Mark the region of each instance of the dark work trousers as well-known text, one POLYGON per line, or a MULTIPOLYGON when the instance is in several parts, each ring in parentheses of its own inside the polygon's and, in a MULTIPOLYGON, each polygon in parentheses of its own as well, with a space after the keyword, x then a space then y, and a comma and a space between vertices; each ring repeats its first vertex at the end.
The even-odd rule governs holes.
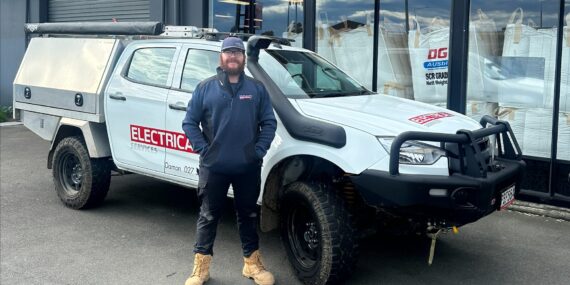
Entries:
POLYGON ((212 172, 205 168, 201 167, 199 171, 198 196, 201 202, 199 217, 197 223, 197 228, 196 241, 193 252, 208 255, 213 255, 213 246, 216 235, 218 222, 221 216, 229 186, 232 185, 234 194, 234 208, 236 212, 239 232, 244 256, 249 257, 253 252, 259 248, 259 240, 257 232, 257 221, 258 213, 257 200, 260 193, 260 167, 246 173, 229 175, 212 172))

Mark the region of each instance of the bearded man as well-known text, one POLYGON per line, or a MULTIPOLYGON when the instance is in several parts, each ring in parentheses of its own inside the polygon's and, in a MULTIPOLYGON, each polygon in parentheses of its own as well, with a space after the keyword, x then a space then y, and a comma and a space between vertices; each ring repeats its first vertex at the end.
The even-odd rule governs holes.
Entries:
POLYGON ((229 37, 223 40, 220 57, 220 65, 217 69, 217 75, 200 82, 193 92, 182 127, 193 148, 200 156, 198 194, 201 204, 197 227, 196 242, 194 248, 194 270, 185 285, 201 285, 209 279, 209 270, 217 228, 230 184, 234 192, 234 203, 244 259, 243 275, 254 280, 257 285, 274 285, 274 276, 264 268, 259 251, 259 240, 257 232, 258 214, 257 200, 260 193, 260 175, 262 161, 275 135, 276 121, 269 96, 262 83, 244 74, 246 58, 243 41, 235 37, 229 37))

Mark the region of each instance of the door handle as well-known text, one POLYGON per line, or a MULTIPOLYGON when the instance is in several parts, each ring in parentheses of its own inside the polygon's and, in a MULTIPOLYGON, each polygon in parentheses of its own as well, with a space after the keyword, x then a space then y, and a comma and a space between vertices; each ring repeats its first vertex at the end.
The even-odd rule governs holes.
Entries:
POLYGON ((111 94, 110 93, 109 98, 116 100, 126 101, 126 97, 121 94, 123 93, 118 92, 117 93, 111 94))
POLYGON ((171 109, 182 111, 187 111, 187 110, 186 106, 177 104, 170 103, 169 106, 170 110, 171 109))

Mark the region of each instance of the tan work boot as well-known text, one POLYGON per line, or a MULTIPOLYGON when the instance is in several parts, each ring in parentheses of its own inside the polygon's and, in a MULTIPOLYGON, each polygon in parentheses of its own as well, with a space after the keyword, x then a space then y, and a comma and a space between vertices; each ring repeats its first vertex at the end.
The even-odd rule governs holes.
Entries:
POLYGON ((246 277, 254 280, 255 283, 259 285, 273 285, 275 282, 273 274, 266 270, 262 262, 260 252, 256 250, 248 257, 244 257, 244 265, 242 273, 246 277))
POLYGON ((204 255, 196 252, 194 260, 194 266, 193 271, 191 276, 186 280, 185 285, 201 285, 208 281, 210 277, 209 270, 210 264, 212 259, 212 255, 204 255))

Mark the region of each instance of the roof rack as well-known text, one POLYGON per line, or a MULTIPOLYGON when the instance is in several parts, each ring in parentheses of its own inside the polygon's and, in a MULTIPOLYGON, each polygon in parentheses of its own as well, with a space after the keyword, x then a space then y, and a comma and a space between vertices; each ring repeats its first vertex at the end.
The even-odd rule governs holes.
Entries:
POLYGON ((164 26, 164 32, 160 36, 168 37, 185 38, 204 38, 207 33, 217 33, 218 31, 214 28, 199 28, 195 26, 164 26))
MULTIPOLYGON (((164 33, 160 36, 183 38, 203 38, 207 40, 214 41, 219 41, 224 39, 228 37, 236 37, 240 38, 245 41, 256 34, 244 33, 218 32, 215 28, 200 28, 193 26, 165 26, 164 33)), ((274 42, 281 44, 288 45, 294 40, 290 39, 268 36, 263 36, 266 38, 270 38, 274 42)))
MULTIPOLYGON (((219 41, 224 39, 228 37, 237 37, 243 40, 244 41, 248 41, 251 37, 256 36, 261 36, 259 35, 252 34, 246 33, 239 33, 217 32, 210 32, 205 34, 205 38, 208 40, 215 41, 219 41)), ((272 42, 284 45, 291 45, 290 43, 294 41, 295 40, 290 39, 271 36, 260 35, 266 39, 270 39, 272 42)))

